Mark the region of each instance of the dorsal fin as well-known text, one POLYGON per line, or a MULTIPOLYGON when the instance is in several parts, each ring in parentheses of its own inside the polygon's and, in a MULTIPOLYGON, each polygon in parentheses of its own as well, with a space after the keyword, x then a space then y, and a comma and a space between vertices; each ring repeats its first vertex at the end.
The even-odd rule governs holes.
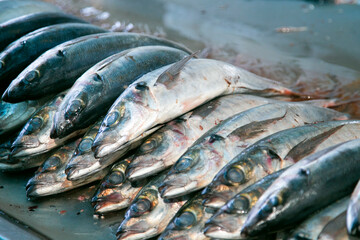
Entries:
POLYGON ((179 61, 175 63, 169 68, 160 75, 157 80, 156 83, 160 83, 164 84, 167 88, 170 88, 171 84, 168 84, 173 81, 179 73, 184 67, 186 63, 198 53, 198 51, 197 51, 179 61))

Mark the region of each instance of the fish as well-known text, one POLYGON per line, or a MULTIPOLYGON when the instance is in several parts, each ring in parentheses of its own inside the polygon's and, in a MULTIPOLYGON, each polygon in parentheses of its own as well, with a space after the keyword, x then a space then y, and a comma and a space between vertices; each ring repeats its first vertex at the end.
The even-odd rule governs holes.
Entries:
POLYGON ((213 215, 214 211, 210 208, 204 207, 202 204, 202 198, 200 194, 197 194, 191 199, 185 203, 172 219, 158 239, 161 240, 201 240, 210 239, 209 237, 205 236, 202 230, 204 227, 206 221, 213 215))
POLYGON ((24 16, 20 16, 16 18, 8 20, 0 25, 1 32, 0 33, 0 50, 2 50, 6 47, 12 42, 26 34, 40 28, 51 25, 56 24, 62 23, 73 22, 85 23, 85 21, 73 16, 60 12, 39 12, 37 13, 32 13, 24 16))
POLYGON ((242 94, 233 94, 216 98, 186 114, 168 123, 148 138, 143 143, 136 152, 134 158, 129 165, 127 169, 127 177, 130 181, 134 181, 155 174, 172 166, 181 155, 199 138, 209 130, 217 125, 227 118, 250 108, 276 101, 274 99, 242 94))
POLYGON ((216 211, 210 219, 206 222, 204 230, 204 234, 210 238, 229 239, 244 239, 241 235, 241 228, 246 219, 247 215, 250 210, 254 205, 262 194, 278 177, 285 170, 283 169, 278 171, 263 178, 251 185, 241 191, 232 198, 225 203, 221 208, 216 211))
POLYGON ((313 153, 334 145, 350 140, 360 138, 360 121, 347 120, 349 121, 332 121, 307 125, 284 130, 273 134, 258 141, 244 151, 231 161, 218 172, 210 184, 203 190, 204 205, 215 208, 221 206, 228 200, 246 186, 266 175, 280 169, 291 165, 303 158, 313 153))
MULTIPOLYGON (((250 145, 261 139, 278 131, 314 122, 346 118, 348 116, 333 110, 300 103, 286 103, 271 103, 253 108, 233 116, 227 119, 217 126, 209 131, 189 148, 177 161, 171 168, 163 183, 160 187, 161 196, 165 198, 177 197, 205 187, 212 182, 218 171, 250 145)), ((231 173, 237 176, 235 171, 231 173)))
POLYGON ((0 144, 0 163, 8 163, 11 151, 11 147, 13 142, 17 137, 19 133, 17 132, 15 132, 15 133, 7 137, 2 138, 0 144))
POLYGON ((298 226, 295 229, 291 230, 291 234, 286 239, 293 240, 308 240, 317 239, 320 234, 322 230, 330 221, 334 219, 339 215, 346 210, 349 202, 349 197, 347 196, 342 199, 338 200, 339 201, 333 203, 327 207, 312 215, 298 226))
POLYGON ((23 0, 19 1, 13 0, 4 0, 0 1, 0 10, 1 8, 0 16, 0 24, 1 24, 11 19, 13 19, 21 16, 35 13, 40 12, 61 12, 61 10, 56 6, 52 4, 50 4, 46 2, 30 0, 23 0))
POLYGON ((23 70, 44 52, 64 42, 86 35, 107 32, 104 29, 90 24, 78 23, 64 23, 44 27, 31 32, 14 41, 3 50, 0 54, 0 63, 1 65, 0 72, 1 85, 6 87, 0 91, 2 92, 6 89, 12 80, 23 70))
POLYGON ((274 182, 263 194, 255 205, 251 210, 241 230, 242 235, 247 236, 254 236, 259 235, 265 232, 272 232, 286 228, 295 224, 303 220, 311 214, 318 210, 351 193, 357 182, 360 177, 360 158, 358 157, 360 153, 360 139, 355 139, 325 149, 302 159, 282 173, 274 182))
POLYGON ((236 93, 254 93, 265 96, 284 95, 291 95, 295 93, 276 82, 263 78, 227 63, 215 60, 207 59, 192 59, 193 54, 168 67, 161 68, 143 76, 128 87, 113 104, 107 114, 96 138, 93 147, 96 157, 101 157, 106 155, 117 149, 121 148, 123 144, 132 139, 137 137, 148 129, 171 120, 185 113, 218 96, 236 93), (138 90, 139 86, 147 86, 145 87, 139 87, 143 90, 138 90))
POLYGON ((54 150, 53 151, 47 152, 39 155, 33 156, 29 156, 12 159, 9 159, 7 162, 3 161, 0 162, 0 171, 5 172, 17 172, 34 168, 38 167, 42 164, 50 157, 54 150))
POLYGON ((129 206, 143 186, 148 182, 146 179, 132 183, 126 179, 125 175, 125 171, 132 159, 132 156, 129 157, 114 164, 108 174, 101 182, 91 201, 94 208, 94 212, 97 214, 103 214, 114 211, 123 209, 129 206))
POLYGON ((64 97, 64 93, 57 96, 42 107, 34 113, 25 125, 16 139, 13 143, 11 149, 11 157, 16 158, 41 154, 51 150, 68 142, 73 138, 78 136, 86 132, 86 129, 82 129, 75 132, 63 138, 55 139, 50 139, 50 133, 54 118, 54 114, 64 97))
POLYGON ((37 100, 32 100, 16 103, 14 104, 5 102, 0 99, 0 136, 7 135, 5 134, 10 134, 15 131, 23 127, 23 126, 34 113, 47 102, 49 101, 49 97, 47 96, 41 99, 37 100))
POLYGON ((341 240, 357 240, 358 238, 348 234, 346 224, 346 211, 345 211, 340 214, 334 219, 329 222, 324 228, 319 235, 317 239, 320 240, 334 240, 332 239, 341 240))
MULTIPOLYGON (((119 160, 131 150, 137 147, 142 143, 141 139, 139 140, 135 139, 127 143, 126 147, 119 151, 117 151, 102 158, 95 158, 94 154, 91 149, 92 144, 102 121, 102 117, 100 120, 92 126, 89 129, 85 134, 76 149, 72 157, 66 166, 65 171, 67 175, 67 179, 72 181, 77 180, 88 177, 98 172, 114 163, 119 160)), ((145 137, 151 134, 162 126, 158 126, 144 133, 145 137)))
POLYGON ((118 229, 116 234, 118 239, 128 240, 141 239, 148 239, 159 235, 165 228, 176 213, 185 203, 191 196, 188 196, 174 200, 166 200, 160 197, 158 190, 157 191, 159 185, 163 180, 165 176, 164 173, 160 173, 145 185, 139 192, 125 213, 125 217, 118 229))
POLYGON ((17 102, 32 99, 37 99, 46 94, 53 93, 58 93, 72 86, 77 79, 90 68, 103 59, 127 49, 141 46, 156 45, 163 45, 180 49, 180 50, 189 51, 182 45, 168 40, 144 34, 132 33, 119 33, 112 32, 106 33, 92 34, 74 39, 61 44, 45 52, 19 74, 11 83, 2 96, 3 100, 9 102, 17 102))
POLYGON ((95 174, 88 178, 82 179, 78 181, 70 181, 66 179, 65 168, 68 161, 71 157, 78 143, 82 139, 77 139, 77 140, 67 144, 56 150, 37 170, 32 178, 27 182, 26 187, 26 193, 27 197, 32 199, 56 194, 64 192, 87 184, 101 179, 108 173, 109 169, 105 169, 102 171, 95 174))
POLYGON ((348 208, 347 207, 346 220, 346 225, 348 233, 353 236, 358 237, 360 236, 360 181, 359 181, 354 190, 351 196, 348 208))
MULTIPOLYGON (((161 46, 142 46, 121 52, 111 56, 96 64, 82 75, 74 84, 66 95, 62 103, 55 114, 55 120, 51 135, 53 138, 66 136, 74 131, 88 126, 96 121, 98 117, 105 114, 111 105, 126 88, 131 83, 146 73, 153 70, 180 60, 189 54, 173 47, 161 46)), ((141 91, 142 87, 146 89, 146 86, 139 86, 137 91, 141 91)))

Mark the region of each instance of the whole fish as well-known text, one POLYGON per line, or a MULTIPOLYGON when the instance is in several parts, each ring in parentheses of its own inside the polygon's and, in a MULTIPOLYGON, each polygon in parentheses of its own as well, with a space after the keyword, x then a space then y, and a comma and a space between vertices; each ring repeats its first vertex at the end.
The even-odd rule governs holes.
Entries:
MULTIPOLYGON (((65 170, 68 180, 77 180, 88 177, 96 173, 109 166, 118 160, 125 155, 128 151, 137 147, 142 143, 140 140, 135 139, 127 143, 125 148, 101 158, 95 158, 94 154, 91 149, 93 142, 102 121, 102 117, 100 120, 91 127, 89 129, 85 134, 76 149, 73 156, 68 163, 65 170)), ((144 132, 144 136, 150 135, 160 127, 159 125, 158 127, 152 129, 145 133, 144 132)))
MULTIPOLYGON (((73 16, 64 13, 58 12, 41 12, 37 13, 34 13, 23 16, 18 17, 14 19, 11 19, 1 24, 0 25, 0 50, 2 50, 12 42, 26 34, 40 28, 51 25, 55 24, 71 22, 80 22, 84 23, 85 21, 73 16)), ((0 65, 2 66, 2 62, 0 65)))
POLYGON ((360 181, 359 181, 351 196, 350 202, 349 205, 347 209, 346 222, 346 226, 349 234, 353 236, 359 237, 360 235, 360 181))
POLYGON ((53 151, 47 152, 39 155, 33 156, 22 157, 14 159, 10 159, 6 162, 0 162, 0 171, 6 172, 10 172, 21 171, 33 168, 38 167, 50 157, 54 150, 53 151))
POLYGON ((270 173, 291 165, 306 156, 331 146, 350 140, 360 138, 360 121, 331 121, 322 123, 312 124, 285 130, 275 133, 258 141, 232 160, 218 172, 212 181, 203 192, 204 204, 215 208, 221 206, 228 200, 246 186, 270 173))
POLYGON ((34 198, 46 196, 55 194, 67 191, 87 184, 101 179, 106 175, 109 169, 105 169, 102 171, 95 174, 88 178, 82 179, 78 181, 70 181, 66 179, 66 175, 64 170, 67 163, 71 157, 80 139, 70 143, 60 148, 53 153, 39 168, 35 173, 35 176, 31 178, 28 182, 26 186, 26 193, 27 197, 34 198))
POLYGON ((212 216, 214 212, 213 210, 202 205, 202 199, 200 194, 197 195, 185 203, 172 219, 166 228, 160 236, 159 240, 192 240, 211 239, 203 234, 203 229, 206 221, 212 216))
POLYGON ((52 132, 52 137, 60 137, 68 135, 74 131, 88 126, 96 121, 100 116, 105 114, 110 106, 125 89, 131 83, 144 74, 161 67, 177 61, 188 55, 186 52, 175 48, 164 46, 142 46, 121 52, 111 56, 98 63, 83 74, 75 83, 69 91, 61 105, 58 109, 55 116, 55 123, 52 132))
POLYGON ((64 97, 64 94, 60 94, 51 101, 38 110, 28 121, 23 128, 20 133, 16 140, 13 142, 12 147, 11 157, 16 158, 20 157, 36 155, 41 154, 62 145, 67 142, 73 138, 82 134, 87 130, 83 129, 73 133, 72 134, 60 139, 51 139, 50 136, 51 127, 53 123, 54 119, 54 115, 56 110, 59 106, 64 97))
POLYGON ((244 189, 237 194, 227 202, 206 222, 206 226, 204 230, 205 235, 210 238, 229 239, 245 239, 241 235, 241 230, 242 226, 246 219, 250 210, 254 205, 262 194, 278 177, 285 169, 282 169, 261 179, 248 187, 244 189))
POLYGON ((65 23, 63 24, 59 24, 43 27, 27 34, 13 42, 5 49, 0 54, 0 62, 2 65, 0 72, 1 85, 7 86, 6 88, 0 90, 3 91, 7 88, 9 83, 26 67, 44 52, 62 43, 85 35, 106 32, 104 29, 90 24, 78 23, 65 23))
POLYGON ((359 238, 350 235, 348 234, 346 224, 346 211, 344 211, 344 212, 340 214, 334 219, 329 222, 324 228, 319 235, 317 239, 320 240, 335 240, 333 239, 340 240, 356 240, 359 238))
POLYGON ((161 171, 173 165, 190 146, 199 138, 210 129, 229 117, 245 110, 274 101, 273 99, 249 95, 233 94, 217 98, 178 118, 168 123, 162 128, 145 140, 136 153, 134 158, 127 169, 127 178, 132 181, 152 175, 161 171))
POLYGON ((265 232, 273 232, 293 225, 307 217, 312 213, 349 194, 350 194, 360 177, 360 139, 356 139, 330 147, 321 151, 304 158, 289 168, 282 174, 274 182, 263 194, 250 212, 248 217, 242 228, 242 234, 245 236, 253 236, 261 234, 265 232))
POLYGON ((1 8, 0 17, 0 24, 1 24, 11 19, 13 19, 21 16, 35 13, 40 12, 61 12, 61 10, 56 6, 52 4, 45 2, 33 0, 4 0, 0 1, 0 10, 1 8))
POLYGON ((348 205, 349 201, 349 197, 346 197, 334 203, 314 214, 298 226, 293 230, 291 230, 291 235, 286 239, 297 240, 310 240, 317 239, 322 230, 329 222, 335 218, 340 214, 345 211, 348 205))
POLYGON ((176 213, 185 203, 189 197, 185 197, 181 199, 173 200, 169 201, 161 198, 158 191, 158 187, 165 177, 164 172, 155 177, 142 188, 137 195, 126 212, 125 214, 125 218, 118 229, 117 234, 118 239, 128 240, 141 239, 148 239, 158 235, 162 232, 176 213))
POLYGON ((190 61, 192 55, 176 63, 169 67, 162 68, 145 75, 136 81, 126 89, 122 95, 117 99, 108 112, 103 124, 95 140, 93 148, 97 157, 105 156, 115 150, 121 148, 123 144, 132 139, 137 137, 147 130, 157 125, 173 119, 185 113, 218 96, 236 93, 254 93, 267 96, 293 94, 290 90, 273 81, 258 76, 230 64, 214 60, 206 59, 196 59, 190 61))
POLYGON ((146 183, 146 181, 141 181, 134 183, 130 183, 125 177, 125 171, 132 158, 130 157, 117 163, 112 167, 108 175, 102 180, 100 185, 97 190, 92 199, 92 205, 93 203, 95 213, 102 214, 113 211, 120 210, 129 206, 130 204, 141 189, 146 183))
POLYGON ((44 97, 44 98, 37 100, 30 101, 26 101, 18 103, 13 104, 2 101, 0 101, 0 136, 15 131, 23 126, 34 113, 36 111, 41 107, 48 101, 49 101, 49 97, 44 97))
MULTIPOLYGON (((279 131, 308 123, 338 119, 346 117, 344 114, 329 109, 312 106, 307 104, 297 103, 271 103, 253 108, 238 114, 226 120, 211 130, 186 151, 171 168, 161 187, 161 196, 167 198, 177 197, 202 188, 210 184, 212 180, 221 168, 223 167, 246 148, 257 141, 267 136, 279 131)), ((232 172, 231 176, 237 176, 236 172, 232 172)))
MULTIPOLYGON (((2 96, 3 100, 10 102, 17 102, 29 99, 36 99, 46 94, 60 92, 72 86, 76 79, 80 77, 85 72, 94 65, 100 61, 123 50, 140 46, 157 45, 163 45, 172 47, 187 51, 186 48, 181 45, 171 41, 143 34, 131 33, 112 33, 92 34, 68 41, 57 46, 45 52, 31 64, 21 72, 17 78, 13 81, 2 96)), ((98 85, 101 83, 101 79, 99 79, 98 85)))

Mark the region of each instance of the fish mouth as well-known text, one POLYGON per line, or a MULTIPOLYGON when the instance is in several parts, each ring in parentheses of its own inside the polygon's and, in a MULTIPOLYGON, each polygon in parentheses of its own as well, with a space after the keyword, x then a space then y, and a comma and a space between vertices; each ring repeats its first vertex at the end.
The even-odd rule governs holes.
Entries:
POLYGON ((126 176, 128 180, 132 182, 135 181, 142 179, 155 174, 165 169, 166 167, 159 161, 157 160, 152 163, 149 161, 145 163, 141 162, 137 163, 131 162, 126 170, 126 176))
POLYGON ((110 201, 96 201, 93 207, 95 213, 101 213, 101 214, 114 211, 120 210, 125 208, 129 206, 130 202, 128 204, 124 203, 117 203, 110 201))
MULTIPOLYGON (((137 239, 146 239, 156 235, 156 229, 153 228, 149 226, 143 221, 139 221, 134 224, 133 225, 128 227, 121 224, 116 234, 117 238, 120 239, 134 240, 137 239)), ((126 222, 122 222, 125 223, 126 225, 126 222)))
POLYGON ((92 151, 94 152, 95 158, 103 158, 108 155, 115 152, 120 151, 122 146, 125 146, 127 137, 123 136, 119 138, 117 136, 113 137, 109 135, 104 138, 100 137, 98 132, 98 134, 95 139, 92 146, 92 151))
POLYGON ((167 199, 179 197, 185 195, 190 192, 197 190, 197 182, 195 181, 188 182, 191 180, 184 178, 176 178, 172 180, 165 181, 160 185, 158 189, 162 198, 166 198, 167 199), (181 184, 184 183, 185 181, 185 184, 181 184))
POLYGON ((230 239, 241 239, 240 237, 240 233, 237 234, 229 232, 226 228, 223 228, 223 227, 213 223, 206 225, 204 232, 205 235, 211 238, 230 239))
POLYGON ((213 196, 209 197, 206 197, 208 198, 204 199, 202 204, 206 207, 214 208, 217 209, 221 208, 224 204, 226 204, 227 201, 221 197, 219 196, 213 196))
POLYGON ((92 164, 93 165, 87 164, 68 164, 65 169, 65 173, 67 176, 67 180, 73 181, 82 179, 90 176, 95 174, 101 170, 102 170, 102 168, 99 162, 97 161, 92 164))
MULTIPOLYGON (((38 155, 28 152, 27 150, 33 149, 39 147, 40 145, 39 141, 36 138, 35 141, 29 142, 14 142, 11 147, 11 150, 10 157, 16 158, 21 157, 29 156, 34 155, 38 155)), ((43 152, 39 150, 39 154, 43 152)))

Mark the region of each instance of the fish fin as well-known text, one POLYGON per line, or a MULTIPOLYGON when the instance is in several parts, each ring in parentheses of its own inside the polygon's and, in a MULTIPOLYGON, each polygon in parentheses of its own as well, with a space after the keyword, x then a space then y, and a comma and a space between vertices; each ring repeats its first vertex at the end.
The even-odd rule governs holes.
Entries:
POLYGON ((185 66, 186 63, 198 53, 198 51, 197 51, 179 61, 175 63, 169 68, 162 73, 157 79, 155 84, 157 83, 161 83, 167 87, 168 88, 172 87, 171 86, 171 84, 176 78, 176 77, 179 73, 185 66))
POLYGON ((296 162, 300 160, 306 156, 309 155, 315 151, 317 146, 319 145, 329 137, 344 126, 343 124, 323 133, 311 138, 307 138, 300 142, 293 148, 292 148, 286 156, 285 159, 291 159, 292 161, 296 162))

